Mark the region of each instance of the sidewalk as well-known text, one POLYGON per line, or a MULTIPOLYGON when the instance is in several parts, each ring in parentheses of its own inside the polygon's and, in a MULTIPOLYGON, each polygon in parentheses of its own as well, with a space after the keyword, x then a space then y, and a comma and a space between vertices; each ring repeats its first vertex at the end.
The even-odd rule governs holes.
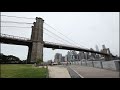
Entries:
POLYGON ((49 78, 71 78, 67 69, 67 68, 56 66, 48 66, 49 76, 49 78))

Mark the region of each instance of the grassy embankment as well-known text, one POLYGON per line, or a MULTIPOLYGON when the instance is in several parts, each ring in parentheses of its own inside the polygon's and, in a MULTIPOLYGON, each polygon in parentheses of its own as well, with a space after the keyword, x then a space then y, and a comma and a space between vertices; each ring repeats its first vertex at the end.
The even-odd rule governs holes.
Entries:
POLYGON ((0 65, 1 69, 0 67, 1 71, 0 69, 1 78, 46 78, 48 73, 48 70, 45 68, 41 68, 35 67, 31 64, 2 64, 0 65))

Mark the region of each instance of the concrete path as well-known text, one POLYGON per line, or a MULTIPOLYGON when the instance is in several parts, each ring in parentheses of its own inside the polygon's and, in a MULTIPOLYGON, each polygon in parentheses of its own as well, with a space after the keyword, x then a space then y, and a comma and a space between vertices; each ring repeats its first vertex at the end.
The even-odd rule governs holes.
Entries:
POLYGON ((81 78, 78 73, 73 70, 69 67, 67 67, 67 69, 72 79, 73 78, 81 78))
POLYGON ((48 66, 49 76, 49 78, 71 78, 67 69, 68 68, 56 66, 48 66))
POLYGON ((70 69, 71 68, 79 74, 85 78, 120 78, 120 72, 116 71, 109 70, 97 68, 91 67, 82 66, 78 65, 69 65, 70 69))

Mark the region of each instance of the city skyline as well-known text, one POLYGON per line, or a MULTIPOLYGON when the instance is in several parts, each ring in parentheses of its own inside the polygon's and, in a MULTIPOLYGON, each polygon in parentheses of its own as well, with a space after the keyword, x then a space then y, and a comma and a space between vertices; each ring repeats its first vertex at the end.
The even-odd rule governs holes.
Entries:
MULTIPOLYGON (((119 13, 112 13, 103 12, 105 13, 100 12, 96 12, 90 13, 86 12, 86 13, 81 12, 77 13, 72 12, 64 13, 60 12, 56 13, 55 12, 51 13, 46 12, 32 13, 32 12, 27 13, 23 12, 19 13, 11 12, 7 13, 7 12, 2 13, 2 14, 14 16, 28 17, 28 13, 29 15, 29 17, 34 18, 38 16, 41 16, 45 21, 46 22, 55 28, 61 28, 60 31, 62 33, 68 37, 81 45, 81 47, 83 46, 87 48, 92 48, 95 50, 96 50, 95 45, 98 45, 99 49, 100 50, 102 46, 100 46, 106 44, 104 45, 108 48, 110 48, 111 53, 114 55, 119 55, 119 17, 119 13)), ((2 53, 7 54, 12 54, 17 56, 21 59, 26 59, 28 54, 27 52, 28 48, 24 46, 12 45, 7 45, 2 44, 1 47, 2 47, 1 49, 2 53)), ((1 32, 7 34, 24 37, 30 38, 31 30, 30 28, 29 30, 25 29, 21 30, 12 28, 12 29, 5 28, 1 28, 1 32), (22 31, 24 32, 19 32, 22 31)), ((43 56, 45 61, 52 59, 53 60, 54 55, 56 52, 61 53, 64 55, 69 50, 56 50, 48 49, 44 48, 44 54, 43 56)), ((58 43, 62 43, 61 41, 55 40, 48 36, 44 34, 44 36, 43 36, 45 41, 50 41, 58 43)), ((4 18, 2 16, 2 19, 6 21, 10 19, 4 18)), ((33 23, 34 20, 30 21, 27 21, 33 23)), ((54 31, 49 28, 53 33, 54 31)), ((62 44, 66 44, 68 43, 64 43, 62 44)), ((23 21, 21 20, 20 20, 21 22, 23 21)), ((56 34, 58 33, 56 32, 55 32, 56 34)), ((61 36, 62 38, 64 37, 62 36, 61 36)), ((57 29, 58 30, 60 29, 57 29)), ((45 32, 46 34, 46 31, 45 32)), ((64 38, 65 40, 65 37, 64 38)))
MULTIPOLYGON (((54 58, 54 60, 53 61, 58 63, 61 62, 74 61, 80 61, 85 59, 89 61, 90 60, 97 60, 95 61, 99 60, 103 60, 107 61, 104 56, 100 55, 101 54, 89 53, 81 51, 70 50, 65 54, 67 55, 62 55, 62 53, 55 53, 54 58), (64 61, 62 58, 64 57, 64 61), (67 58, 66 60, 65 58, 66 56, 67 58)), ((103 52, 109 54, 113 55, 110 51, 110 49, 105 47, 105 45, 101 45, 103 46, 103 50, 102 48, 100 51, 101 52, 105 51, 103 52)), ((99 51, 98 46, 96 44, 96 51, 99 51)), ((112 58, 109 58, 109 60, 114 60, 115 58, 114 57, 110 57, 112 58)), ((92 48, 89 49, 94 50, 92 48)), ((115 57, 117 58, 119 57, 115 57)))

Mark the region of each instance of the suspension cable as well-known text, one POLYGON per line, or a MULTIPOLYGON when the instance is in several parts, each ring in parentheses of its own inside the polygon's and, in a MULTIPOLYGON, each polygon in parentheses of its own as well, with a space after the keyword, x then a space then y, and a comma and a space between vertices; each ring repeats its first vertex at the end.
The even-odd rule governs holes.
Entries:
MULTIPOLYGON (((73 42, 79 45, 80 46, 85 47, 81 45, 70 39, 65 35, 60 32, 57 31, 56 29, 44 22, 47 26, 51 27, 51 28, 59 33, 68 39, 73 42)), ((88 48, 87 47, 87 49, 88 49, 88 48)))
POLYGON ((1 27, 10 27, 21 28, 32 28, 30 27, 25 27, 13 26, 0 26, 1 27))
POLYGON ((32 23, 24 22, 20 22, 8 21, 0 21, 0 22, 7 23, 12 23, 23 24, 34 24, 32 23))
POLYGON ((29 19, 34 19, 36 18, 32 18, 24 17, 12 16, 5 15, 1 15, 1 16, 10 17, 20 18, 29 19))
POLYGON ((49 32, 53 34, 59 38, 67 42, 69 42, 67 43, 74 45, 68 41, 64 39, 52 32, 45 28, 42 28, 49 32))
MULTIPOLYGON (((55 38, 47 33, 44 32, 45 34, 55 39, 56 40, 55 38)), ((64 43, 64 42, 58 39, 57 40, 59 41, 64 43)))

